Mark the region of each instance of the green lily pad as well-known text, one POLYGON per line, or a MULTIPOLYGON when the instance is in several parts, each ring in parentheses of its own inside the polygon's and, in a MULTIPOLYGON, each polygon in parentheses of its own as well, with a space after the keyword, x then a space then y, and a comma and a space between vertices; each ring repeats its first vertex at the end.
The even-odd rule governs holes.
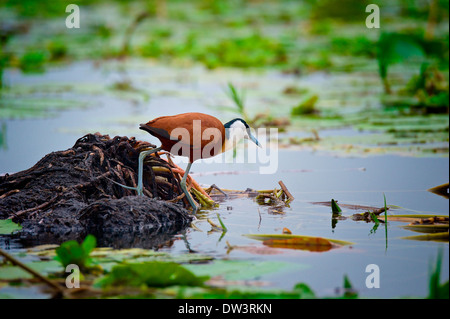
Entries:
MULTIPOLYGON (((244 234, 244 236, 254 239, 263 241, 275 239, 276 240, 282 240, 298 238, 301 239, 313 239, 320 238, 322 237, 306 236, 301 235, 285 234, 244 234)), ((346 241, 333 239, 326 238, 322 238, 334 244, 343 246, 348 245, 353 245, 354 243, 346 241)))
MULTIPOLYGON (((30 279, 34 276, 17 266, 8 265, 0 267, 0 279, 4 280, 25 279, 30 279)), ((39 261, 28 263, 27 264, 30 268, 44 275, 46 275, 50 273, 54 273, 62 270, 61 264, 54 260, 49 261, 39 261)))
POLYGON ((154 261, 152 262, 135 263, 125 264, 121 264, 114 266, 109 274, 97 281, 96 285, 101 287, 120 286, 126 286, 139 287, 143 285, 150 287, 187 286, 202 286, 205 281, 210 277, 206 276, 198 276, 194 274, 189 270, 179 264, 171 262, 164 262, 154 261))
POLYGON ((13 221, 9 219, 4 219, 6 220, 0 220, 0 235, 6 235, 11 234, 22 229, 22 226, 13 222, 13 221))
POLYGON ((207 264, 192 264, 186 265, 186 268, 199 275, 219 276, 226 280, 255 280, 262 276, 292 269, 292 267, 300 268, 307 267, 307 266, 276 261, 262 261, 240 260, 218 260, 207 264))

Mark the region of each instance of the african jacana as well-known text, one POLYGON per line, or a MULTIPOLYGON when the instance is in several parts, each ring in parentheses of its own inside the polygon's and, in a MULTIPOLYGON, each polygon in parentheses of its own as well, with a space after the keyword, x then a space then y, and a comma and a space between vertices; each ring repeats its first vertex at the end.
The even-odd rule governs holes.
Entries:
POLYGON ((138 184, 137 188, 121 185, 127 188, 136 190, 139 196, 143 194, 143 164, 144 158, 150 154, 163 150, 171 153, 174 155, 185 156, 190 159, 182 179, 180 185, 193 209, 194 214, 198 209, 193 200, 186 187, 186 180, 193 162, 198 159, 210 158, 230 149, 243 138, 247 138, 253 141, 256 145, 260 146, 259 142, 251 133, 250 127, 243 119, 237 118, 230 121, 224 124, 219 120, 213 116, 201 113, 184 113, 172 116, 165 116, 159 117, 144 124, 140 124, 140 129, 144 130, 156 137, 160 140, 161 146, 152 150, 142 151, 139 156, 138 179, 138 184))

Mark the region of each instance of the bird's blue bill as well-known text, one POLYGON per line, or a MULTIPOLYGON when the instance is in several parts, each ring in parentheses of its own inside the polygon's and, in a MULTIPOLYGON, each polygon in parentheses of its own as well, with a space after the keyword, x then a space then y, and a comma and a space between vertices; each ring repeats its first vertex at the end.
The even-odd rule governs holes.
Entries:
POLYGON ((250 131, 248 131, 248 138, 256 144, 257 146, 262 147, 258 140, 252 135, 250 131))

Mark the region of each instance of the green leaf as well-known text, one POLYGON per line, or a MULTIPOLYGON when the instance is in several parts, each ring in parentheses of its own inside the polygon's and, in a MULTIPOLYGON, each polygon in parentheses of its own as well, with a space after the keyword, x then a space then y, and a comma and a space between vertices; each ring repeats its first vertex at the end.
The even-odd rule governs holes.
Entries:
POLYGON ((217 216, 220 224, 224 232, 227 232, 227 228, 220 217, 220 216, 217 212, 217 216))
POLYGON ((352 285, 347 275, 345 275, 344 278, 343 288, 346 289, 352 289, 352 285))
POLYGON ((44 66, 47 59, 45 52, 41 51, 29 51, 24 54, 19 60, 19 66, 22 71, 26 73, 41 73, 45 71, 45 67, 44 66))
MULTIPOLYGON (((7 265, 0 267, 0 280, 29 279, 33 278, 33 275, 18 266, 7 265)), ((44 275, 56 272, 61 271, 60 264, 55 261, 35 261, 37 262, 26 263, 30 268, 44 275)))
POLYGON ((386 93, 390 92, 389 84, 387 83, 388 69, 390 65, 401 62, 414 57, 424 57, 425 55, 423 48, 414 37, 406 34, 390 33, 383 32, 378 42, 378 50, 377 54, 380 76, 384 83, 386 93))
POLYGON ((306 299, 311 299, 316 298, 314 291, 307 285, 303 283, 299 283, 294 286, 293 290, 300 293, 301 298, 306 299))
POLYGON ((358 297, 358 295, 356 291, 354 289, 347 275, 344 275, 344 279, 343 288, 344 292, 342 297, 345 298, 353 299, 358 297))
POLYGON ((424 51, 420 44, 411 36, 406 34, 392 33, 382 33, 379 40, 378 45, 378 58, 380 66, 383 66, 387 68, 390 64, 398 63, 410 58, 417 57, 424 57, 425 55, 424 51))
POLYGON ((187 269, 177 263, 153 261, 153 262, 134 263, 126 264, 120 264, 113 267, 110 273, 95 283, 96 286, 104 287, 117 286, 128 286, 139 287, 143 285, 150 287, 166 287, 175 285, 184 286, 202 286, 205 281, 210 278, 207 276, 197 276, 187 269))
POLYGON ((375 233, 378 228, 380 223, 377 216, 372 212, 369 211, 371 217, 375 224, 374 225, 370 232, 371 233, 375 233))
POLYGON ((10 219, 6 219, 4 220, 0 220, 0 235, 8 235, 21 230, 22 228, 23 227, 18 224, 16 224, 10 219))
POLYGON ((85 253, 86 254, 90 254, 97 244, 95 236, 88 234, 82 244, 82 248, 85 253))
POLYGON ((332 211, 333 215, 341 215, 342 210, 334 199, 332 199, 331 202, 332 211))
POLYGON ((61 244, 60 247, 55 250, 57 256, 54 258, 57 260, 65 267, 70 264, 74 264, 78 265, 82 269, 88 267, 91 261, 90 254, 96 245, 96 238, 92 235, 88 235, 85 239, 82 244, 80 244, 74 240, 67 241, 61 244))
POLYGON ((306 115, 310 115, 314 114, 318 112, 315 106, 319 98, 318 95, 312 95, 299 103, 297 106, 293 107, 291 111, 291 115, 295 116, 306 115))
POLYGON ((448 281, 441 285, 440 282, 440 275, 442 263, 443 250, 441 248, 438 252, 437 259, 435 265, 430 267, 431 268, 429 282, 429 292, 428 299, 449 299, 449 281, 448 281))

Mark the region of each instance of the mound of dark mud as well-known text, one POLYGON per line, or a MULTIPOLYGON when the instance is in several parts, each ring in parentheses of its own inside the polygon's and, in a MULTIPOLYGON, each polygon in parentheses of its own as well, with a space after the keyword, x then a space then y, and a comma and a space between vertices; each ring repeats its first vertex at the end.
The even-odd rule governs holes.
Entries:
POLYGON ((144 166, 144 196, 134 196, 135 191, 123 188, 111 181, 134 187, 137 183, 138 156, 141 150, 154 146, 148 143, 125 137, 111 137, 97 133, 86 135, 78 140, 73 147, 68 150, 50 153, 28 170, 0 177, 0 219, 10 218, 24 227, 17 236, 27 244, 58 243, 70 239, 80 239, 89 234, 95 234, 100 246, 124 247, 128 246, 155 247, 169 239, 171 235, 185 228, 193 218, 183 206, 183 193, 179 185, 179 177, 172 172, 170 163, 156 156, 149 156, 144 166))

